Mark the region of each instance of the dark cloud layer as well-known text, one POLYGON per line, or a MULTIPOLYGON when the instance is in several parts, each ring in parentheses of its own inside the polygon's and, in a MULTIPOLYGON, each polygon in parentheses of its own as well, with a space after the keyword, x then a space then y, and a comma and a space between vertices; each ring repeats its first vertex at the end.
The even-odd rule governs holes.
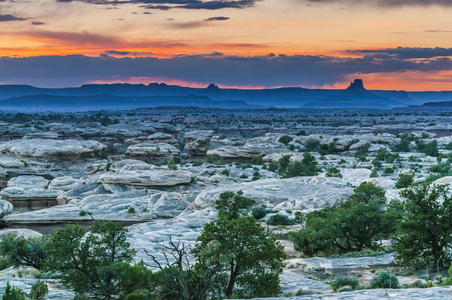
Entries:
POLYGON ((210 0, 206 1, 202 0, 57 0, 58 2, 67 3, 75 1, 85 2, 86 3, 100 5, 108 5, 131 4, 139 4, 143 7, 147 9, 169 10, 174 8, 193 9, 199 9, 214 10, 226 8, 236 8, 241 9, 250 7, 254 6, 257 2, 262 0, 210 0))
POLYGON ((11 15, 7 14, 9 15, 0 15, 0 22, 17 21, 23 21, 28 19, 25 18, 16 17, 12 15, 11 15))
POLYGON ((452 48, 438 48, 440 47, 432 48, 419 48, 401 47, 396 48, 385 49, 371 50, 351 50, 345 52, 356 54, 363 54, 369 57, 383 59, 390 57, 394 57, 398 59, 420 59, 452 56, 452 48))
MULTIPOLYGON (((8 57, 0 58, 0 81, 14 83, 23 83, 41 86, 73 86, 96 80, 120 80, 127 81, 132 77, 170 78, 194 82, 206 83, 213 82, 221 85, 252 86, 320 86, 347 80, 349 75, 358 73, 362 74, 411 71, 436 71, 452 69, 452 60, 448 57, 431 57, 420 62, 416 60, 408 59, 417 56, 413 54, 386 55, 382 58, 376 58, 371 55, 366 55, 361 58, 349 58, 301 55, 289 56, 283 54, 250 57, 224 56, 220 53, 213 53, 208 55, 180 56, 167 59, 160 59, 152 57, 125 57, 119 58, 106 55, 99 57, 89 57, 81 55, 59 56, 49 56, 18 58, 8 57)), ((400 48, 386 49, 386 53, 398 52, 400 48)))

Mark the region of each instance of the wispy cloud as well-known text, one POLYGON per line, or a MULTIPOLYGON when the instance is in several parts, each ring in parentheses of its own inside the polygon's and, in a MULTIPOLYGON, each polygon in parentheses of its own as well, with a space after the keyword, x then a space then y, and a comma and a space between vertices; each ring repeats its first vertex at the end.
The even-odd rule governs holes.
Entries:
POLYGON ((377 49, 373 49, 351 50, 345 51, 346 53, 366 55, 367 57, 380 59, 391 58, 391 57, 399 59, 419 59, 430 58, 447 57, 452 56, 452 48, 442 48, 438 47, 434 48, 414 47, 396 47, 398 48, 377 49))
POLYGON ((202 20, 207 22, 216 21, 225 21, 230 19, 229 17, 225 17, 222 16, 218 17, 212 17, 202 20))
POLYGON ((114 6, 124 4, 139 4, 148 9, 167 10, 175 8, 188 9, 194 9, 215 10, 227 8, 232 8, 241 9, 255 6, 257 2, 262 0, 211 0, 207 1, 201 0, 57 0, 57 2, 66 3, 78 1, 98 5, 110 5, 114 6))
POLYGON ((23 21, 28 19, 26 18, 16 17, 12 15, 8 14, 6 15, 0 15, 0 22, 18 21, 23 21))

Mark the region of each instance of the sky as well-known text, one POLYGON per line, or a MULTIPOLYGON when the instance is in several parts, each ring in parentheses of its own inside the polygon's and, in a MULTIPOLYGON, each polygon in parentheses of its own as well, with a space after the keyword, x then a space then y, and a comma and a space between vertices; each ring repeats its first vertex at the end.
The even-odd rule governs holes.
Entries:
POLYGON ((73 87, 89 83, 141 83, 162 82, 202 88, 213 82, 221 87, 257 88, 291 86, 310 88, 346 88, 354 78, 362 78, 367 89, 404 90, 452 90, 452 0, 0 0, 0 84, 26 84, 42 87, 73 87))

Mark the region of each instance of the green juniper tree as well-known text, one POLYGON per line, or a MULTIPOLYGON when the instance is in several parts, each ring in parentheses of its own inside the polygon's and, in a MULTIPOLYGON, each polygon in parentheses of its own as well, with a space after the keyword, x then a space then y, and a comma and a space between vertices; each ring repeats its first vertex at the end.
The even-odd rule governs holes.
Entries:
POLYGON ((437 268, 438 271, 446 266, 449 266, 451 258, 450 253, 452 245, 452 237, 451 233, 452 223, 452 197, 448 195, 448 188, 444 185, 430 185, 424 184, 401 191, 401 196, 405 199, 404 206, 404 216, 399 223, 397 234, 394 238, 394 246, 396 253, 396 258, 399 263, 407 265, 416 266, 420 268, 427 266, 437 268))

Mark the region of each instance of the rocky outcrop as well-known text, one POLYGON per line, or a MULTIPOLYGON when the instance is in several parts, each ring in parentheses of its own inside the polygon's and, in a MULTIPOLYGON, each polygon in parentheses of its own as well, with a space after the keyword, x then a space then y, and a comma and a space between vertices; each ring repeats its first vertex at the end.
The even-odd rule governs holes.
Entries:
POLYGON ((71 161, 79 158, 88 157, 94 157, 101 154, 102 151, 106 149, 104 145, 96 141, 63 140, 41 139, 17 139, 4 143, 0 145, 0 152, 5 153, 10 153, 17 157, 28 157, 52 160, 71 161))
POLYGON ((154 187, 173 187, 179 185, 189 184, 192 179, 192 173, 188 171, 178 170, 158 169, 157 168, 150 170, 132 170, 128 171, 124 170, 116 172, 111 172, 101 175, 96 183, 105 184, 119 184, 129 186, 154 187))
POLYGON ((46 189, 49 183, 49 180, 45 179, 44 177, 31 175, 22 175, 24 176, 20 176, 10 179, 8 182, 7 186, 10 187, 16 187, 24 189, 46 189))
MULTIPOLYGON (((63 192, 60 190, 56 190, 48 189, 49 181, 43 177, 39 176, 29 175, 24 175, 13 178, 8 181, 7 187, 3 189, 0 194, 4 200, 11 201, 36 201, 55 200, 63 192)), ((17 202, 14 202, 16 206, 17 206, 17 202)))
POLYGON ((380 266, 391 265, 394 261, 394 253, 388 253, 386 254, 369 257, 338 258, 317 257, 303 258, 291 259, 285 261, 286 266, 290 268, 295 268, 306 267, 312 269, 320 268, 329 269, 337 269, 360 268, 368 268, 371 266, 380 266))
POLYGON ((92 217, 88 214, 82 212, 82 209, 75 205, 61 205, 43 209, 34 211, 11 214, 5 217, 4 220, 15 224, 50 224, 70 222, 79 221, 93 221, 92 217))
POLYGON ((185 146, 185 150, 189 157, 205 156, 208 150, 210 145, 211 139, 214 133, 212 130, 197 130, 195 131, 187 132, 184 137, 186 142, 185 146))
POLYGON ((450 298, 450 294, 452 293, 452 289, 451 285, 446 287, 420 288, 402 289, 382 289, 362 290, 351 292, 345 292, 328 294, 297 296, 272 298, 255 298, 255 300, 360 300, 364 299, 369 300, 394 299, 401 300, 423 300, 427 299, 432 300, 442 300, 450 298), (385 296, 387 291, 388 296, 385 296))
POLYGON ((8 187, 3 189, 0 193, 3 199, 10 201, 25 201, 30 200, 34 201, 39 200, 56 200, 58 196, 62 193, 62 191, 56 190, 42 189, 38 188, 26 189, 18 187, 8 187))
POLYGON ((0 219, 10 214, 13 210, 13 206, 10 202, 2 200, 0 200, 0 219))
POLYGON ((146 136, 142 136, 126 140, 125 143, 128 147, 129 146, 142 143, 155 143, 153 144, 162 143, 169 144, 177 148, 178 146, 178 141, 170 134, 168 134, 159 132, 146 136))
POLYGON ((63 177, 58 177, 54 179, 49 183, 48 188, 49 189, 53 190, 68 191, 77 187, 80 185, 80 181, 73 178, 74 177, 68 176, 61 176, 63 177))
POLYGON ((233 184, 207 189, 201 192, 196 198, 193 204, 195 207, 204 208, 214 205, 222 192, 230 191, 236 192, 240 190, 244 192, 244 196, 248 197, 256 201, 257 206, 264 204, 268 207, 277 210, 291 209, 309 211, 320 209, 331 206, 338 200, 345 199, 353 192, 353 188, 349 187, 347 181, 337 178, 313 177, 296 177, 287 179, 269 179, 261 180, 239 184, 233 184))
POLYGON ((287 151, 287 147, 284 145, 278 142, 273 138, 267 137, 261 137, 259 138, 254 138, 246 141, 246 143, 242 146, 225 146, 214 149, 207 151, 207 154, 212 155, 216 155, 221 158, 228 159, 238 159, 242 158, 246 159, 250 159, 254 156, 264 156, 268 154, 284 152, 287 151))
POLYGON ((178 149, 171 145, 166 143, 143 142, 143 143, 136 144, 129 146, 126 152, 126 155, 132 157, 140 157, 147 158, 154 161, 165 160, 169 160, 174 156, 178 156, 180 153, 178 149))
POLYGON ((36 231, 28 229, 24 229, 20 228, 21 229, 4 229, 0 230, 0 239, 4 236, 11 234, 16 236, 17 237, 22 237, 26 239, 31 238, 39 238, 43 235, 42 234, 36 231))

